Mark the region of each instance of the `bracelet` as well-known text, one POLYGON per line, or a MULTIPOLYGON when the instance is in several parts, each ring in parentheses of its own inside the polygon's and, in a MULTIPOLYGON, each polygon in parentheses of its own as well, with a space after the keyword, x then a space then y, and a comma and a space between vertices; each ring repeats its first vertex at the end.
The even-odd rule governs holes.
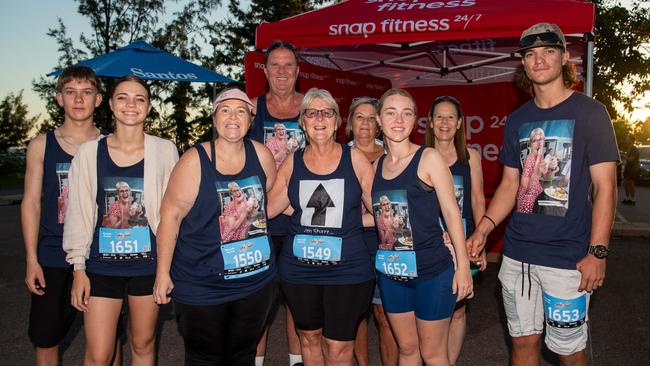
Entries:
POLYGON ((482 218, 486 218, 487 219, 492 223, 494 228, 498 227, 497 226, 497 225, 493 219, 486 215, 483 215, 482 218))

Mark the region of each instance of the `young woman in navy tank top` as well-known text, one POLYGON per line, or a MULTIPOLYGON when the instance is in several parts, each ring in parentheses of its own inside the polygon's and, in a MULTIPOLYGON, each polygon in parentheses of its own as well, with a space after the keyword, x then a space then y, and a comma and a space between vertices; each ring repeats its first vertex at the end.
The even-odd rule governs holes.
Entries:
POLYGON ((136 76, 127 76, 117 81, 109 103, 115 117, 115 132, 104 139, 88 142, 80 147, 71 163, 69 200, 64 227, 63 246, 67 253, 67 261, 75 266, 72 293, 72 305, 83 312, 86 341, 85 364, 109 364, 113 356, 117 326, 125 295, 128 297, 131 355, 133 364, 155 364, 155 332, 159 307, 153 301, 152 293, 156 263, 155 238, 159 208, 164 187, 178 156, 174 143, 144 133, 144 122, 151 108, 149 87, 136 76))
POLYGON ((440 154, 433 149, 418 146, 409 141, 409 137, 415 125, 417 113, 415 102, 409 92, 395 88, 384 93, 379 104, 379 120, 387 147, 388 154, 375 163, 376 172, 372 190, 373 210, 378 231, 379 247, 375 262, 384 308, 399 344, 399 364, 419 364, 423 359, 427 365, 445 365, 449 363, 447 352, 447 339, 449 322, 456 301, 465 298, 472 290, 472 281, 465 246, 465 241, 459 209, 455 201, 451 174, 440 154), (441 212, 445 220, 458 258, 458 269, 454 272, 451 255, 443 243, 439 217, 441 212))
POLYGON ((157 303, 164 304, 173 299, 178 317, 179 327, 184 340, 186 364, 237 365, 254 365, 256 346, 264 328, 275 292, 273 280, 276 273, 275 256, 267 228, 266 193, 275 180, 275 164, 272 155, 264 145, 245 138, 251 124, 252 103, 240 89, 227 89, 218 95, 213 104, 214 124, 217 134, 216 140, 202 143, 185 153, 172 174, 161 210, 161 223, 158 242, 158 264, 154 296, 157 303))
MULTIPOLYGON (((349 114, 346 129, 346 134, 351 140, 347 145, 362 152, 372 165, 379 157, 385 154, 385 149, 382 141, 378 139, 380 132, 377 120, 378 116, 378 99, 369 97, 359 97, 353 99, 349 109, 349 114)), ((379 346, 381 359, 384 366, 397 366, 398 349, 395 339, 385 314, 381 300, 380 291, 376 283, 372 301, 372 311, 375 318, 379 337, 379 346)), ((355 358, 360 366, 369 365, 368 340, 368 318, 360 323, 355 342, 355 358)), ((374 262, 374 256, 377 249, 377 234, 376 227, 364 227, 364 241, 368 247, 374 262)))
MULTIPOLYGON (((285 210, 291 214, 290 236, 284 243, 279 259, 279 269, 282 289, 293 315, 300 339, 303 357, 306 364, 323 364, 325 360, 333 364, 351 364, 353 360, 353 347, 357 328, 369 306, 375 281, 369 252, 363 240, 362 203, 369 207, 372 167, 360 151, 337 143, 334 138, 341 121, 338 106, 328 91, 314 88, 307 92, 301 106, 301 125, 309 140, 309 145, 289 156, 278 172, 278 178, 270 194, 269 214, 273 216, 285 210)), ((372 218, 367 214, 367 223, 371 224, 372 218)))
MULTIPOLYGON (((472 234, 476 222, 480 220, 485 213, 485 202, 480 155, 477 150, 467 147, 465 135, 465 128, 460 102, 451 96, 440 96, 433 101, 429 114, 426 129, 426 146, 432 147, 439 151, 446 163, 450 168, 454 181, 454 189, 466 232, 467 237, 472 234)), ((457 304, 450 323, 448 348, 450 364, 454 365, 458 359, 466 331, 466 301, 462 300, 457 304)), ((484 249, 477 258, 469 255, 472 266, 472 276, 480 270, 485 270, 487 263, 484 249)), ((449 236, 445 233, 445 245, 454 253, 449 236)))

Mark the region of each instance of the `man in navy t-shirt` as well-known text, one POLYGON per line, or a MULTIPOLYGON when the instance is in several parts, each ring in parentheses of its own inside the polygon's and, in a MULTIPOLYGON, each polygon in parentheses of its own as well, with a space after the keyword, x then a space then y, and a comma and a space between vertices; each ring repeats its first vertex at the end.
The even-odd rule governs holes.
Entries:
POLYGON ((603 285, 609 241, 616 199, 616 166, 619 156, 611 121, 603 105, 570 88, 575 84, 575 68, 570 64, 564 36, 557 25, 539 22, 522 32, 518 51, 522 56, 523 70, 518 81, 521 86, 532 94, 533 98, 511 114, 506 122, 500 161, 504 166, 503 178, 486 213, 467 243, 473 255, 479 253, 489 232, 512 212, 504 237, 503 262, 499 274, 509 331, 512 338, 512 365, 539 364, 541 336, 546 322, 546 345, 567 365, 586 365, 587 315, 590 293, 603 285))

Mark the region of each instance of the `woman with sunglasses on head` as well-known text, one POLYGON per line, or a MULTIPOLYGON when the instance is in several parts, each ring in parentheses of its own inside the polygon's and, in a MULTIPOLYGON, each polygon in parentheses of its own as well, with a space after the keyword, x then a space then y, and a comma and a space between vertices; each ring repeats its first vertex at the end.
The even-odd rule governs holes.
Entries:
MULTIPOLYGON (((485 198, 483 190, 483 179, 479 152, 467 146, 465 135, 465 127, 460 102, 452 96, 437 97, 433 102, 430 110, 426 127, 426 146, 435 148, 440 154, 449 168, 454 179, 454 187, 458 195, 457 200, 466 231, 466 238, 473 233, 475 223, 479 221, 485 213, 485 198)), ((450 323, 448 347, 449 359, 452 365, 456 364, 462 347, 466 331, 466 301, 462 300, 457 303, 450 323)), ((475 258, 470 256, 469 258, 472 263, 472 275, 485 269, 487 265, 485 249, 475 258)), ((449 239, 448 234, 444 233, 446 243, 449 239)), ((449 241, 450 250, 455 254, 449 241)))
MULTIPOLYGON (((364 155, 357 149, 352 149, 335 141, 336 131, 341 123, 338 105, 328 91, 314 88, 307 92, 301 105, 300 123, 307 136, 309 144, 288 157, 280 168, 276 182, 269 196, 269 217, 286 210, 291 214, 290 235, 283 245, 279 260, 281 286, 293 315, 299 335, 304 362, 309 365, 352 365, 354 342, 358 326, 368 309, 375 281, 368 248, 364 245, 361 204, 370 207, 370 186, 372 179, 372 167, 364 155)), ((366 224, 372 224, 372 218, 367 216, 366 224)))
POLYGON ((403 218, 402 227, 394 232, 396 239, 390 249, 377 250, 375 265, 377 270, 383 305, 398 343, 400 365, 419 365, 423 359, 427 365, 449 365, 447 349, 449 322, 456 302, 466 297, 473 289, 459 209, 455 200, 452 176, 442 156, 434 149, 419 146, 408 140, 416 122, 417 111, 413 97, 403 89, 393 88, 386 92, 379 101, 379 121, 388 153, 375 163, 376 172, 372 190, 372 196, 376 218, 382 213, 381 201, 390 203, 388 209, 403 218), (439 211, 447 224, 458 262, 455 272, 451 257, 443 242, 439 211))
POLYGON ((217 139, 197 145, 185 153, 173 171, 161 209, 161 221, 158 244, 159 257, 154 295, 156 303, 164 304, 173 299, 185 350, 186 365, 253 365, 255 361, 256 345, 263 332, 275 293, 275 287, 272 281, 276 273, 275 258, 266 225, 266 192, 273 184, 275 177, 275 165, 273 157, 266 147, 245 137, 251 125, 253 105, 245 93, 237 89, 227 89, 219 94, 213 103, 214 123, 217 139))
MULTIPOLYGON (((380 133, 377 121, 377 112, 378 103, 377 99, 369 97, 354 98, 350 107, 346 130, 347 136, 352 139, 347 145, 362 152, 371 164, 385 153, 383 142, 378 139, 380 133)), ((383 366, 397 365, 398 350, 396 342, 382 306, 379 289, 376 284, 372 300, 372 309, 378 329, 380 354, 383 366)), ((368 342, 368 321, 361 321, 355 342, 355 355, 357 362, 360 366, 369 365, 368 342)), ((364 228, 364 241, 373 257, 377 249, 377 232, 374 226, 364 228)), ((364 205, 361 212, 366 212, 364 205)))
POLYGON ((128 295, 130 338, 133 365, 155 365, 155 331, 159 307, 153 302, 152 291, 156 266, 156 237, 159 220, 160 203, 171 171, 178 158, 177 149, 171 142, 144 133, 144 122, 151 108, 149 87, 137 76, 127 76, 117 80, 109 103, 115 118, 115 132, 99 141, 91 141, 80 146, 72 162, 69 177, 69 198, 64 227, 63 247, 67 254, 66 260, 75 267, 72 294, 72 305, 84 313, 84 326, 86 337, 85 365, 106 365, 110 363, 114 352, 117 327, 124 296, 128 295), (135 216, 135 212, 144 213, 144 217, 134 221, 122 216, 135 216), (120 225, 114 225, 116 215, 123 221, 120 225), (126 205, 123 211, 118 205, 126 205))

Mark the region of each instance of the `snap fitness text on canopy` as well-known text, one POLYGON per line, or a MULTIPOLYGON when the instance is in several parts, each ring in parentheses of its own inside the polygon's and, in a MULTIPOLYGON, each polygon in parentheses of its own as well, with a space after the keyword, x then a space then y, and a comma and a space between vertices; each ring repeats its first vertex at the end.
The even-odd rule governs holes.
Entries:
POLYGON ((427 9, 450 8, 475 6, 476 2, 475 0, 461 0, 439 1, 431 1, 407 0, 390 0, 386 1, 382 0, 367 0, 364 4, 377 4, 377 11, 381 12, 384 11, 399 11, 418 10, 427 9))
POLYGON ((329 26, 329 31, 328 35, 332 36, 349 35, 363 35, 366 39, 368 35, 376 33, 379 27, 381 33, 395 33, 418 32, 445 31, 450 29, 449 22, 451 21, 447 18, 442 19, 417 20, 385 19, 380 22, 378 26, 373 22, 346 24, 333 24, 329 26))

